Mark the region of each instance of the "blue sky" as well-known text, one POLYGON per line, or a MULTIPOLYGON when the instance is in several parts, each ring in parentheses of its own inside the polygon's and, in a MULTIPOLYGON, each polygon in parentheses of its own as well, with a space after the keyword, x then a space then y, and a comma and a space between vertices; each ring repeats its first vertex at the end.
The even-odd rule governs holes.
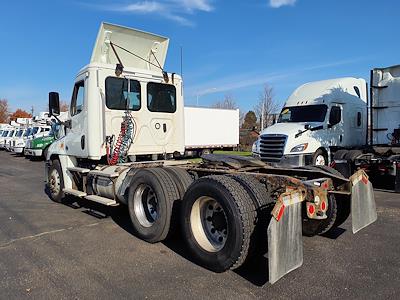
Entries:
POLYGON ((232 1, 212 0, 151 0, 145 1, 123 0, 73 0, 3 1, 0 11, 0 24, 2 40, 0 50, 0 98, 7 98, 13 110, 17 108, 29 109, 33 105, 36 111, 45 110, 48 91, 59 91, 62 99, 69 102, 74 78, 78 70, 89 61, 101 20, 160 34, 170 38, 170 46, 165 69, 171 72, 180 72, 180 47, 183 47, 183 72, 185 83, 185 101, 187 105, 194 105, 198 94, 200 105, 207 106, 223 98, 225 94, 233 95, 243 112, 252 109, 265 82, 274 87, 276 100, 283 102, 298 85, 310 81, 346 76, 362 77, 368 79, 370 68, 400 64, 400 43, 398 27, 399 0, 261 0, 232 1))

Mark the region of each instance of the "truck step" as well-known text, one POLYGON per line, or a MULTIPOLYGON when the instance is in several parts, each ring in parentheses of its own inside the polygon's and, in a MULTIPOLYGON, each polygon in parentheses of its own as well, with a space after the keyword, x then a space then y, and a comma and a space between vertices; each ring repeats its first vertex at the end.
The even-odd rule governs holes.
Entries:
POLYGON ((71 172, 83 173, 84 174, 88 173, 90 170, 91 169, 76 167, 67 167, 67 170, 71 172))
POLYGON ((119 176, 119 173, 109 173, 98 170, 93 170, 89 172, 89 175, 93 175, 98 176, 110 178, 115 178, 119 176))
POLYGON ((108 206, 117 206, 119 205, 115 200, 103 197, 96 195, 89 195, 85 196, 85 199, 102 204, 108 206))
POLYGON ((87 195, 85 192, 70 188, 64 188, 63 191, 64 193, 73 195, 79 197, 83 197, 87 195))

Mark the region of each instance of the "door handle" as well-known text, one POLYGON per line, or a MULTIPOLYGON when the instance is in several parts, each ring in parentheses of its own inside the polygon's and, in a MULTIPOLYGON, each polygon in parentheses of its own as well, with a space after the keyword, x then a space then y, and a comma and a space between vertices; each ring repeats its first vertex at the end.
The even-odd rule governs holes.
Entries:
POLYGON ((163 128, 164 134, 167 130, 167 126, 165 122, 163 125, 163 128))

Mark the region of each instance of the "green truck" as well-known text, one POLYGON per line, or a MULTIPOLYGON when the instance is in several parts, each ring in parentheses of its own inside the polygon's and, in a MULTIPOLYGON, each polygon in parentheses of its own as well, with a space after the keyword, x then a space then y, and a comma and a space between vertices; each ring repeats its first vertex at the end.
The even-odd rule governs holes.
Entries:
POLYGON ((48 148, 58 137, 60 126, 59 124, 53 124, 50 131, 43 134, 31 140, 28 140, 26 146, 25 152, 25 156, 39 157, 44 156, 42 157, 46 158, 48 148))

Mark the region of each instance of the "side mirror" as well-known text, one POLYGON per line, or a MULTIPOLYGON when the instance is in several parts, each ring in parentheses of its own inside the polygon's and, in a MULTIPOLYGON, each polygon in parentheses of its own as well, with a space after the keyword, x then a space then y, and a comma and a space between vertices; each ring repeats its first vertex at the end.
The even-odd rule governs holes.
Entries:
POLYGON ((49 95, 49 116, 59 116, 60 114, 59 94, 60 93, 54 92, 50 92, 49 95))

